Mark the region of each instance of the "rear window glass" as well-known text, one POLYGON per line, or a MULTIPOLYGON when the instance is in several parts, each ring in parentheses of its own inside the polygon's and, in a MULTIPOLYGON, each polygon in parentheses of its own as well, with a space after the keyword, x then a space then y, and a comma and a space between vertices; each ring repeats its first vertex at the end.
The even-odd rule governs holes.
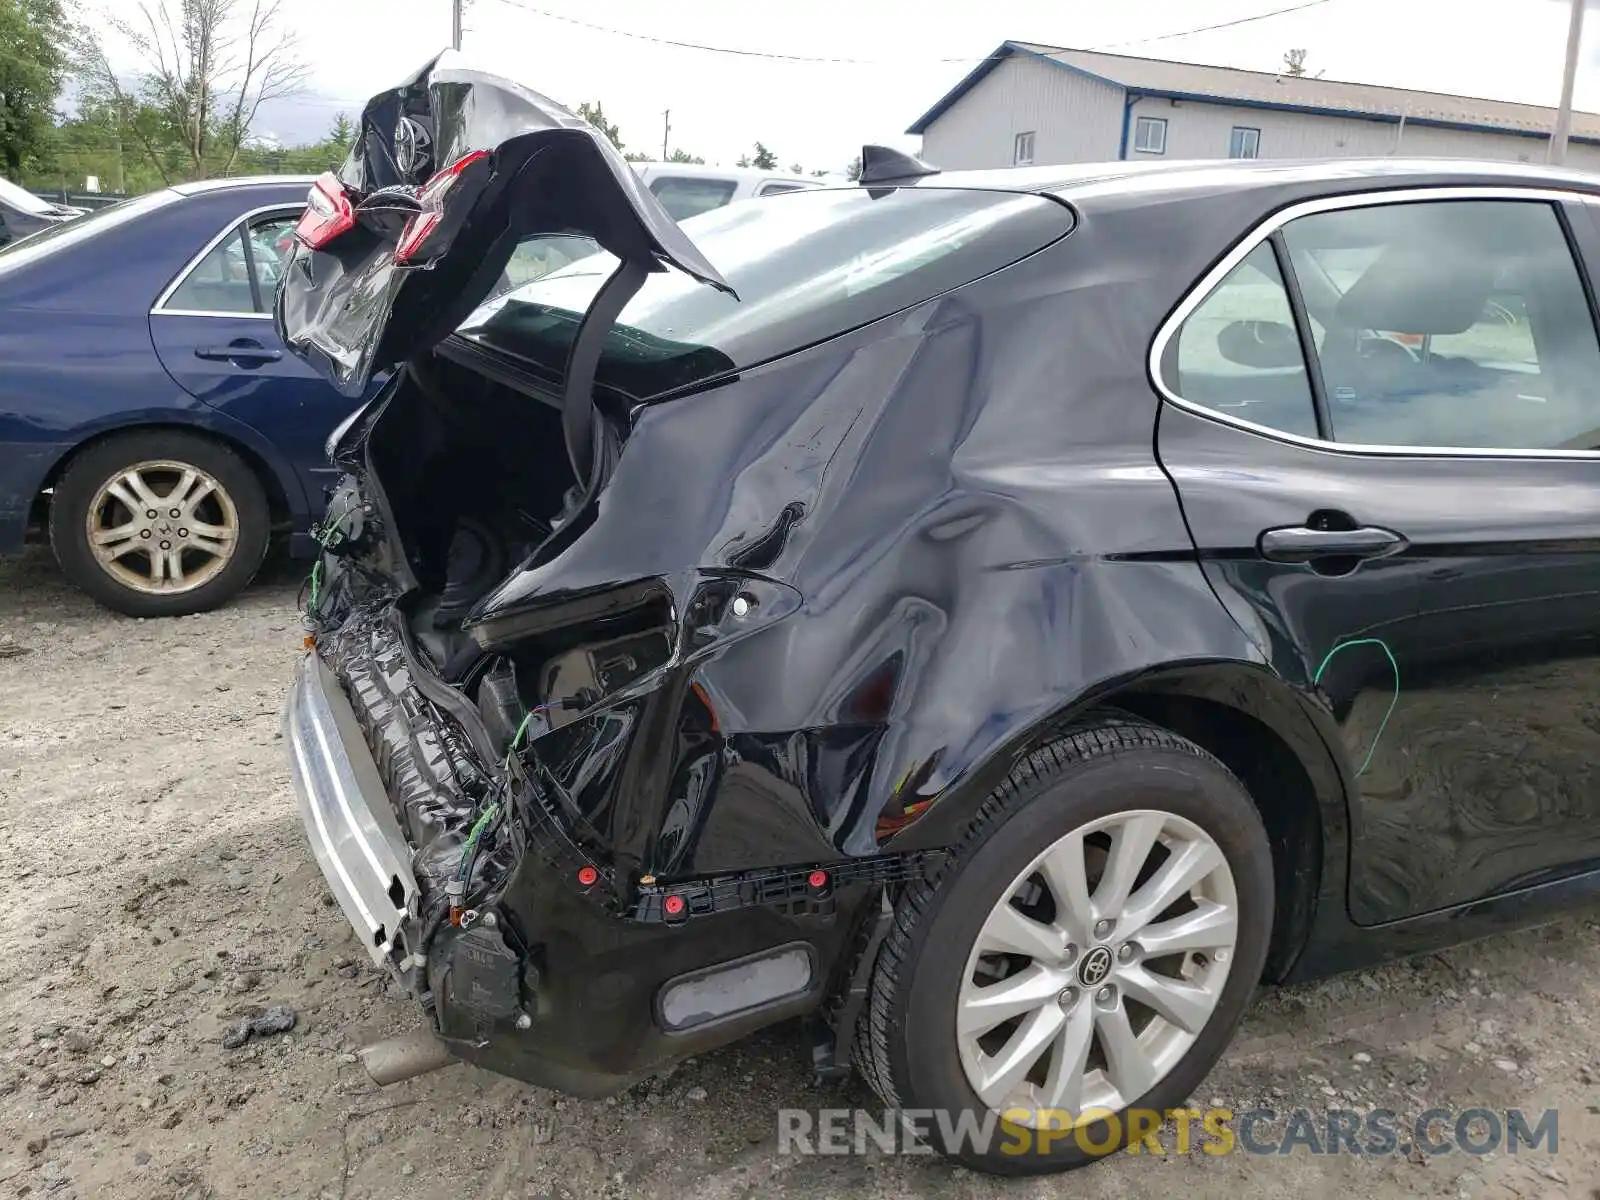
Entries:
POLYGON ((8 180, 0 176, 0 201, 23 212, 43 216, 51 215, 53 208, 50 204, 8 180))
POLYGON ((168 189, 114 204, 93 213, 49 226, 29 236, 0 247, 0 276, 33 261, 100 235, 176 200, 179 194, 168 189))
POLYGON ((681 221, 728 204, 737 189, 736 182, 702 178, 680 177, 657 178, 649 187, 665 210, 676 220, 681 221))
MULTIPOLYGON (((683 230, 737 291, 737 299, 672 270, 652 275, 623 310, 604 347, 596 382, 636 398, 654 396, 806 346, 896 312, 1010 264, 1070 232, 1074 220, 1068 207, 1043 196, 989 191, 921 188, 879 191, 853 188, 803 190, 754 203, 731 205, 684 222, 683 230)), ((462 337, 531 365, 558 381, 580 318, 617 262, 590 242, 590 253, 488 301, 457 330, 462 337)), ((523 243, 513 261, 531 262, 543 238, 523 243)), ((571 238, 561 240, 563 254, 572 255, 571 238)))

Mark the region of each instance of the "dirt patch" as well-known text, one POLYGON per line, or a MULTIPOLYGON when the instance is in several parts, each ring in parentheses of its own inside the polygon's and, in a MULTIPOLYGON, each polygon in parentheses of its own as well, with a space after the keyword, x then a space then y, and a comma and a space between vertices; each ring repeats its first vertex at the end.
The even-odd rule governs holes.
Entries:
POLYGON ((176 621, 115 618, 70 590, 44 555, 0 564, 0 901, 8 915, 0 940, 0 1195, 71 1198, 329 1197, 346 1198, 826 1197, 1265 1196, 1306 1197, 1600 1197, 1600 923, 1590 911, 1553 926, 1264 997, 1195 1104, 1288 1109, 1560 1108, 1558 1152, 1384 1156, 1178 1154, 1169 1130, 1163 1157, 1124 1155, 1068 1179, 1003 1183, 920 1157, 779 1155, 777 1109, 874 1106, 862 1088, 818 1089, 809 1083, 792 1029, 782 1028, 602 1102, 577 1102, 461 1066, 379 1092, 367 1082, 353 1053, 362 1044, 419 1024, 419 1015, 371 966, 326 893, 299 830, 279 736, 279 708, 300 645, 293 605, 299 581, 280 572, 222 612, 176 621))

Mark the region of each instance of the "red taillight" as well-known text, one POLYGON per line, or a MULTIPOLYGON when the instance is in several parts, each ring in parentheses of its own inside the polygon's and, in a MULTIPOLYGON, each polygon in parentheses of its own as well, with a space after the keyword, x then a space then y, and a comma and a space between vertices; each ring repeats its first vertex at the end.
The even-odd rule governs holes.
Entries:
POLYGON ((488 157, 488 152, 480 150, 468 153, 435 174, 418 194, 420 211, 410 219, 395 249, 394 259, 397 264, 408 264, 418 253, 440 224, 444 215, 444 205, 448 193, 467 168, 480 160, 488 157))
POLYGON ((316 180, 309 194, 306 208, 295 230, 295 236, 310 249, 320 250, 354 226, 355 220, 353 207, 338 178, 332 172, 326 172, 316 180))

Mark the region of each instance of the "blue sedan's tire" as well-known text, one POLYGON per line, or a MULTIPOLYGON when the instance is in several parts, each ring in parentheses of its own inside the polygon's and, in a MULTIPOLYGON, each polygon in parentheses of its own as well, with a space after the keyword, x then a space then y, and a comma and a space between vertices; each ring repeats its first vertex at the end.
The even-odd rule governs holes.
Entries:
POLYGON ((138 617, 180 616, 208 610, 227 602, 252 580, 266 555, 272 519, 264 490, 252 467, 232 449, 203 435, 171 430, 141 430, 115 436, 91 445, 73 458, 54 489, 49 525, 51 545, 65 576, 90 596, 115 611, 138 617))

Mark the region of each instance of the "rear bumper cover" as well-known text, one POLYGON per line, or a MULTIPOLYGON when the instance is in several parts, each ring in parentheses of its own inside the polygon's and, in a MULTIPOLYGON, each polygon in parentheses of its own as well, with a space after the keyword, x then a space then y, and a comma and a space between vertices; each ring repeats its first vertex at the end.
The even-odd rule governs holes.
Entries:
MULTIPOLYGON (((420 1001, 453 1054, 490 1070, 580 1096, 608 1095, 684 1057, 712 1049, 780 1019, 813 1011, 820 1005, 868 885, 855 883, 835 891, 836 913, 806 917, 758 906, 728 911, 707 902, 704 915, 676 927, 661 921, 651 905, 616 913, 582 890, 533 837, 491 905, 494 931, 515 948, 521 985, 489 997, 464 978, 460 944, 469 931, 445 927, 429 930, 434 909, 414 846, 386 785, 372 744, 408 743, 429 737, 428 717, 393 702, 357 714, 366 692, 348 692, 337 668, 311 652, 298 665, 283 719, 293 778, 308 839, 329 887, 368 953, 420 1001), (808 986, 783 1000, 675 1031, 664 1027, 660 1006, 675 985, 780 949, 804 947, 811 966, 808 986), (484 1014, 480 1001, 519 1000, 522 1014, 484 1014)), ((469 933, 479 944, 491 941, 481 923, 469 933)), ((476 963, 483 945, 464 951, 476 963)))
POLYGON ((303 822, 315 856, 334 897, 376 964, 392 969, 403 980, 422 963, 414 949, 419 887, 410 866, 411 850, 390 804, 374 762, 362 739, 354 712, 331 672, 313 652, 299 662, 284 715, 284 736, 290 748, 291 772, 303 822))

